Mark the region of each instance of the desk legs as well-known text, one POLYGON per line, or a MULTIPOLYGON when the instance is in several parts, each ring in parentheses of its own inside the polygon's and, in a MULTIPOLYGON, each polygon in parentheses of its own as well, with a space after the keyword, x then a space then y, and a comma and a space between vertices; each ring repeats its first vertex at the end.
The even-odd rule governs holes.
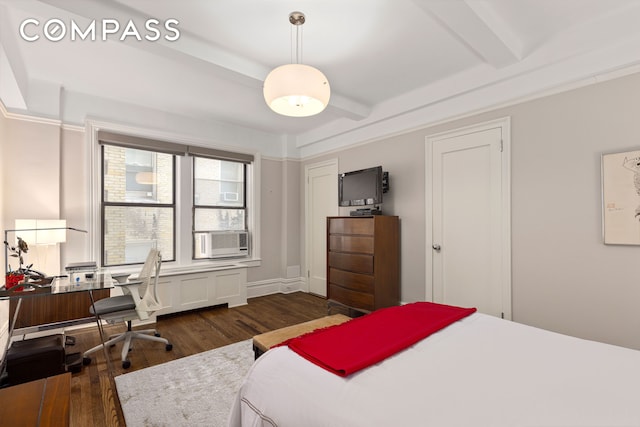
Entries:
MULTIPOLYGON (((118 419, 124 419, 124 418, 113 374, 114 371, 112 362, 108 350, 104 344, 106 342, 102 322, 98 314, 96 314, 95 317, 98 328, 107 367, 109 385, 109 389, 112 395, 105 395, 104 392, 108 390, 104 387, 101 387, 103 391, 102 400, 103 398, 103 405, 106 409, 112 405, 109 404, 113 402, 113 406, 118 415, 118 419)), ((95 307, 95 300, 91 289, 89 293, 94 314, 97 313, 95 307)))

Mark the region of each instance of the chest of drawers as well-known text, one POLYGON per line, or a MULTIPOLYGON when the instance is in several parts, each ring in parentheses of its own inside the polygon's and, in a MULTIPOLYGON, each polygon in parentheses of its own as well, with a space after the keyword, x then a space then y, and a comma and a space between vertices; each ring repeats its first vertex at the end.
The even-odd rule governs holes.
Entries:
POLYGON ((377 215, 368 217, 327 217, 327 295, 330 303, 337 303, 360 311, 370 311, 399 304, 400 291, 399 272, 399 217, 377 215))

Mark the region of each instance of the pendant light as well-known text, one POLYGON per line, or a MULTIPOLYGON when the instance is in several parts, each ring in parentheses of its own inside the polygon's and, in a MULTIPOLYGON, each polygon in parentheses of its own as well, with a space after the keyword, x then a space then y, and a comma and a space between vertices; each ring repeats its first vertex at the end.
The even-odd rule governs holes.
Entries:
POLYGON ((282 115, 294 117, 303 117, 315 115, 324 110, 328 104, 330 97, 330 88, 328 80, 322 72, 315 68, 308 65, 301 64, 301 27, 305 20, 305 15, 300 12, 292 12, 289 16, 289 22, 296 28, 295 63, 288 64, 277 67, 270 72, 264 81, 263 92, 266 103, 274 112, 282 115))

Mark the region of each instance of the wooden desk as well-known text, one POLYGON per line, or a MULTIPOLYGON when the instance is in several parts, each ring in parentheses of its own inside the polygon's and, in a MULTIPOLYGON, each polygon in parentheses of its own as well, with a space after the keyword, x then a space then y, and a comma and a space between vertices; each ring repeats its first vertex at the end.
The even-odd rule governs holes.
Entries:
POLYGON ((6 388, 0 390, 0 418, 2 425, 13 426, 43 426, 55 426, 68 427, 70 423, 70 408, 71 376, 70 372, 6 388))
MULTIPOLYGON (((19 329, 39 325, 44 325, 62 322, 71 320, 84 319, 91 322, 95 322, 95 317, 90 316, 89 309, 91 305, 91 300, 85 292, 69 292, 71 293, 49 294, 24 298, 14 328, 19 329)), ((99 289, 93 291, 93 296, 96 301, 110 296, 110 289, 99 289)), ((17 299, 10 299, 10 320, 14 315, 17 303, 17 299)))
POLYGON ((19 329, 24 334, 38 331, 64 327, 79 323, 98 321, 96 317, 90 316, 89 308, 94 304, 95 300, 110 297, 110 291, 114 286, 110 276, 101 277, 97 279, 70 283, 68 276, 59 276, 49 285, 22 291, 13 291, 0 288, 0 300, 9 300, 10 312, 9 338, 13 335, 15 329, 19 329))

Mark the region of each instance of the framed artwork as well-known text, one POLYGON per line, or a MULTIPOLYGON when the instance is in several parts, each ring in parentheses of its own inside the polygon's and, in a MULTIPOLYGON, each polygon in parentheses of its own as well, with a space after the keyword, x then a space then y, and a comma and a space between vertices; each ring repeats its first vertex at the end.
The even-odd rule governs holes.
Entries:
POLYGON ((640 148, 639 150, 603 154, 601 163, 602 167, 603 230, 604 244, 640 245, 640 148))

